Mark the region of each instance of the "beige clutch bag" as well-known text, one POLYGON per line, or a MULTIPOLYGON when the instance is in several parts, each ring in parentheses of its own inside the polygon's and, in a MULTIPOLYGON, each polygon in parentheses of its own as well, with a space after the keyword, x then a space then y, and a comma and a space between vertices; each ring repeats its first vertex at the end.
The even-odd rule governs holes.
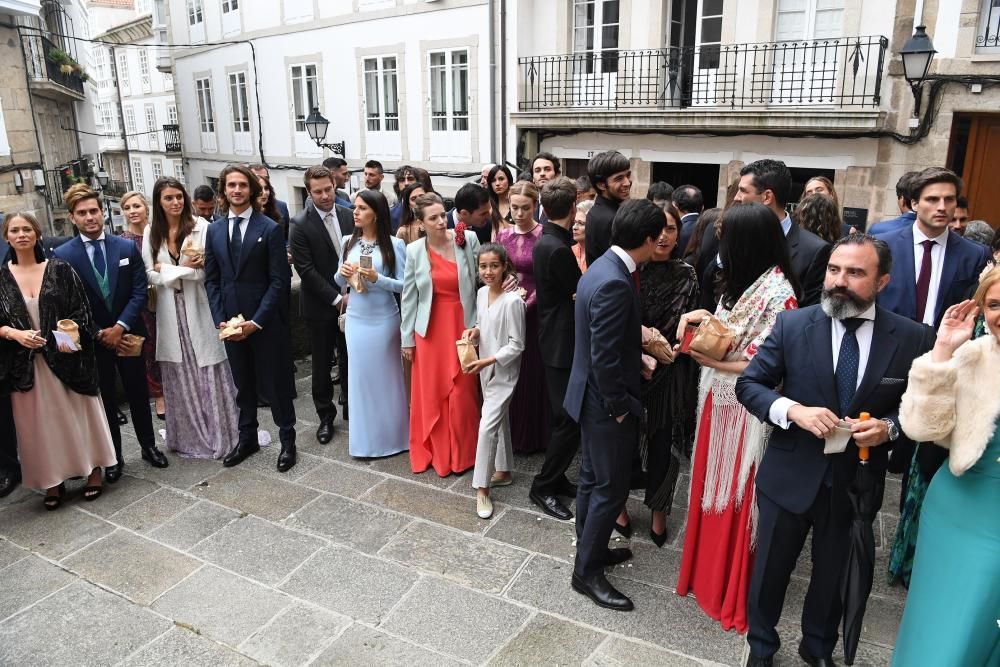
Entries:
POLYGON ((703 318, 690 344, 689 348, 717 361, 722 361, 734 341, 734 333, 714 315, 703 318))
POLYGON ((463 371, 468 371, 472 364, 478 360, 478 356, 475 345, 469 339, 461 339, 456 341, 457 352, 461 367, 463 371))
POLYGON ((78 347, 80 346, 79 327, 77 323, 70 319, 63 319, 56 322, 57 330, 70 336, 78 347))
POLYGON ((127 357, 138 357, 141 353, 143 343, 145 339, 144 337, 132 334, 124 334, 121 339, 122 343, 118 356, 127 357))

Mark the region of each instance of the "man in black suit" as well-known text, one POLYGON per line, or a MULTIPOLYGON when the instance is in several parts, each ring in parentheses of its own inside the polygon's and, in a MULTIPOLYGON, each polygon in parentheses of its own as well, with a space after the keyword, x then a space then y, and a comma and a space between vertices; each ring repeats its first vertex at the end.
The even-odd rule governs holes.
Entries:
MULTIPOLYGON (((561 168, 559 159, 553 154, 545 151, 539 153, 532 159, 531 164, 530 173, 532 182, 540 193, 546 184, 550 181, 561 175, 561 168)), ((548 221, 548 214, 539 200, 535 213, 535 218, 541 223, 548 221)))
POLYGON ((686 250, 699 218, 704 208, 703 192, 694 185, 682 185, 674 190, 671 199, 674 206, 681 216, 678 243, 675 250, 675 257, 682 257, 686 250))
POLYGON ((889 283, 892 258, 887 244, 871 236, 856 233, 838 241, 830 256, 820 305, 781 313, 773 330, 736 383, 737 399, 758 419, 775 426, 755 479, 759 515, 756 557, 748 597, 750 665, 768 666, 781 644, 776 629, 781 614, 786 588, 808 532, 812 530, 812 572, 802 614, 803 637, 798 652, 809 665, 831 665, 842 611, 840 585, 847 557, 852 510, 847 490, 857 471, 860 447, 870 447, 870 473, 884 478, 890 446, 905 439, 898 427, 898 410, 913 360, 933 347, 934 331, 875 305, 876 294, 889 283), (842 453, 824 454, 824 442, 843 418, 854 432, 842 453), (857 419, 864 410, 873 417, 865 422, 857 419))
POLYGON ((616 215, 610 249, 589 266, 578 285, 575 309, 575 350, 564 406, 568 414, 581 425, 582 455, 577 498, 577 550, 571 586, 602 607, 626 612, 634 609, 631 600, 612 586, 603 570, 632 557, 629 549, 608 549, 608 542, 617 517, 626 502, 631 476, 633 453, 637 446, 643 409, 640 398, 641 348, 641 320, 636 277, 639 265, 650 260, 664 225, 663 210, 646 199, 626 201, 616 215))
POLYGON ((466 183, 457 192, 455 198, 455 206, 447 215, 448 228, 452 229, 460 222, 465 224, 469 229, 475 233, 481 245, 491 242, 493 228, 491 214, 492 210, 488 191, 476 183, 466 183))
POLYGON ((345 420, 348 414, 347 401, 348 374, 346 341, 337 323, 345 299, 334 280, 342 252, 343 237, 353 231, 353 215, 351 211, 335 203, 336 191, 331 173, 324 166, 312 166, 306 172, 303 180, 312 202, 293 218, 291 244, 293 263, 300 278, 300 315, 306 323, 312 359, 312 398, 320 422, 316 438, 323 445, 332 440, 337 409, 333 401, 332 365, 335 352, 339 360, 339 381, 345 420))
POLYGON ((119 376, 129 403, 132 421, 142 452, 142 458, 155 467, 166 468, 169 462, 156 446, 149 401, 144 362, 141 357, 120 356, 123 334, 130 333, 145 337, 147 333, 140 314, 147 301, 146 270, 139 249, 134 242, 121 237, 105 234, 103 211, 98 193, 85 184, 76 184, 63 195, 71 220, 80 232, 79 236, 55 249, 54 256, 69 263, 81 278, 91 307, 94 321, 99 330, 96 335, 95 357, 101 393, 107 420, 117 457, 117 464, 106 469, 105 476, 110 484, 121 478, 124 463, 120 427, 118 420, 116 380, 119 376))
POLYGON ((203 218, 209 222, 214 222, 219 218, 216 214, 216 194, 209 185, 200 185, 193 191, 192 198, 192 207, 196 215, 203 218))
POLYGON ((288 298, 291 276, 281 227, 255 208, 261 189, 257 178, 244 166, 230 164, 222 170, 219 180, 224 193, 226 220, 209 226, 205 254, 205 286, 213 316, 221 330, 231 318, 241 315, 246 319, 239 327, 240 333, 227 338, 225 346, 237 393, 236 401, 239 412, 239 441, 223 461, 224 466, 235 466, 259 450, 257 427, 258 391, 264 392, 279 432, 281 446, 276 469, 286 473, 296 462, 293 364, 290 355, 288 298))
POLYGON ((826 270, 826 264, 831 245, 812 233, 793 223, 785 209, 792 187, 792 176, 784 162, 762 158, 743 167, 737 193, 734 201, 738 203, 759 202, 769 206, 779 219, 785 234, 793 269, 798 277, 803 293, 802 306, 814 305, 819 302, 826 270))
POLYGON ((550 219, 544 224, 542 235, 533 249, 533 262, 538 310, 540 350, 553 417, 549 442, 541 469, 534 479, 528 497, 545 512, 558 519, 569 520, 574 516, 557 496, 576 496, 576 488, 565 476, 580 446, 580 426, 569 416, 563 407, 573 361, 574 343, 574 298, 581 273, 572 250, 573 241, 570 230, 576 214, 576 184, 570 178, 558 177, 542 188, 541 201, 550 219))
POLYGON ((595 203, 587 215, 585 251, 588 267, 606 252, 611 245, 612 225, 619 207, 629 198, 632 183, 629 159, 617 151, 609 151, 596 154, 588 163, 588 175, 597 192, 595 203))

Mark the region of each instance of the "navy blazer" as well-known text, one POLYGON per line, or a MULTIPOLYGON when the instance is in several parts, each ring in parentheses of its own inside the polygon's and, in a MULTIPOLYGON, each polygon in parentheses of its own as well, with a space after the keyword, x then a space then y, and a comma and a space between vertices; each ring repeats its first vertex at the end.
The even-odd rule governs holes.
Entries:
POLYGON ((585 394, 588 389, 597 393, 609 416, 616 417, 629 413, 641 419, 643 412, 640 394, 641 358, 641 322, 639 300, 634 283, 623 260, 610 249, 590 265, 578 283, 575 310, 575 351, 564 406, 568 414, 579 423, 585 394))
MULTIPOLYGON (((934 312, 934 329, 938 327, 947 308, 967 298, 977 285, 979 276, 986 263, 991 258, 987 247, 967 240, 949 229, 944 259, 934 312)), ((916 283, 913 227, 910 225, 876 236, 888 244, 893 260, 890 283, 878 296, 879 305, 893 312, 918 322, 922 319, 916 312, 916 283)))
POLYGON ((52 255, 69 263, 81 278, 91 307, 95 324, 101 328, 110 328, 120 321, 126 325, 130 333, 146 337, 147 333, 140 314, 147 302, 147 283, 146 270, 139 247, 131 240, 105 233, 104 247, 109 287, 111 294, 111 310, 109 311, 101 291, 85 246, 83 236, 78 236, 56 247, 52 255))
MULTIPOLYGON (((736 383, 736 395, 741 404, 760 421, 769 422, 769 410, 774 401, 783 396, 809 407, 826 407, 836 414, 840 412, 833 364, 831 320, 819 305, 780 313, 776 325, 736 383)), ((843 454, 823 455, 823 441, 791 422, 789 429, 774 428, 755 479, 756 488, 787 511, 803 514, 812 504, 824 479, 828 465, 832 465, 834 491, 841 493, 854 477, 859 458, 856 448, 849 445, 843 454)), ((929 328, 877 307, 869 357, 865 372, 847 413, 856 418, 863 410, 876 419, 890 418, 898 425, 899 404, 906 387, 912 361, 933 347, 934 332, 929 328)), ((872 468, 881 472, 888 466, 888 444, 870 449, 872 468)), ((902 434, 893 447, 906 440, 902 434)))
POLYGON ((241 255, 235 267, 231 261, 229 249, 229 219, 209 226, 206 239, 205 260, 205 285, 213 317, 218 324, 238 315, 256 323, 264 330, 277 324, 288 325, 288 298, 291 277, 282 230, 276 222, 255 210, 250 217, 242 242, 241 255))
POLYGON ((866 232, 873 235, 881 234, 900 229, 904 227, 911 226, 916 220, 916 214, 911 211, 906 211, 896 218, 892 218, 881 222, 875 223, 866 232))

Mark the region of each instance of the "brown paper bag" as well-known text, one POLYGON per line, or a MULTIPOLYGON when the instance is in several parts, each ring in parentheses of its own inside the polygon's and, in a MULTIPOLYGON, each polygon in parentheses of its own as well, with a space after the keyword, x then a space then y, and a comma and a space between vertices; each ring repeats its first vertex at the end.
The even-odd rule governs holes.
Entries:
POLYGON ((80 347, 79 327, 77 323, 70 319, 63 319, 56 322, 57 330, 70 336, 77 347, 80 347))
POLYGON ((457 350, 458 356, 462 370, 466 372, 470 369, 471 365, 478 360, 478 356, 475 345, 469 339, 461 339, 456 341, 457 350))
POLYGON ((356 272, 348 279, 349 285, 358 293, 367 293, 367 281, 362 277, 360 273, 356 272))
POLYGON ((228 325, 221 330, 219 336, 220 340, 225 340, 228 338, 239 334, 242 330, 239 325, 245 322, 243 315, 238 315, 230 320, 225 324, 228 325))
POLYGON ((123 344, 120 349, 117 355, 123 357, 138 357, 141 353, 143 343, 145 338, 141 336, 125 333, 121 339, 123 344))
POLYGON ((714 360, 719 361, 723 360, 734 340, 734 333, 715 316, 708 316, 703 319, 690 344, 690 348, 714 360))
POLYGON ((642 348, 644 353, 654 358, 661 363, 670 364, 673 360, 673 356, 671 347, 669 343, 659 330, 655 329, 651 329, 652 332, 647 341, 643 342, 642 348))
POLYGON ((204 260, 204 248, 196 245, 191 237, 188 237, 185 241, 182 248, 182 254, 188 258, 191 262, 196 263, 204 260))

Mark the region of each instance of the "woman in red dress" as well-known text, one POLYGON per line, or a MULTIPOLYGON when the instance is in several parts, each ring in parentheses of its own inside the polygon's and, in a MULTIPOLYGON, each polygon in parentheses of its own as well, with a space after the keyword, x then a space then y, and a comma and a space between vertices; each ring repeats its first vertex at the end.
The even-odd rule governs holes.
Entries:
POLYGON ((454 231, 447 229, 447 219, 441 198, 432 192, 416 198, 415 213, 427 236, 407 245, 402 300, 401 336, 403 358, 412 362, 412 374, 410 428, 410 456, 413 473, 421 473, 431 467, 442 477, 474 467, 479 424, 478 378, 461 372, 456 345, 464 331, 476 325, 477 261, 478 239, 474 233, 466 233, 461 223, 454 231))
MULTIPOLYGON (((692 350, 691 356, 702 366, 697 433, 691 477, 688 517, 677 594, 685 596, 691 591, 702 609, 726 630, 736 629, 741 634, 747 633, 747 597, 755 549, 756 517, 754 478, 768 435, 767 427, 747 412, 735 397, 735 382, 769 334, 780 312, 797 307, 797 285, 779 220, 765 205, 755 203, 732 206, 723 216, 720 244, 724 289, 715 314, 734 334, 734 341, 720 362, 692 350)), ((682 339, 686 327, 711 314, 703 309, 683 315, 678 326, 678 340, 682 339)))

